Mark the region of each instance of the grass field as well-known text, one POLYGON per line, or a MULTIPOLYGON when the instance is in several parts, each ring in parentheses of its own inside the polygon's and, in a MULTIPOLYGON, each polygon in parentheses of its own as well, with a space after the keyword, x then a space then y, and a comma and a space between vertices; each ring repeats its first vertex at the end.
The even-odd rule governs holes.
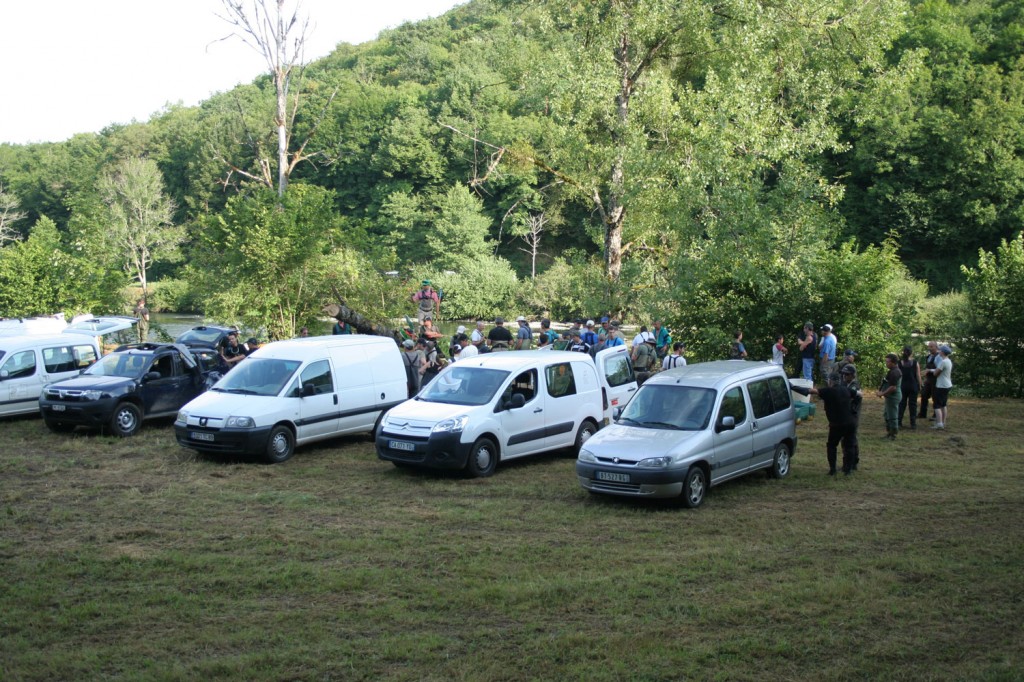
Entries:
POLYGON ((953 399, 948 431, 905 431, 893 445, 882 439, 881 401, 866 399, 861 470, 848 478, 826 477, 823 416, 798 427, 800 442, 789 478, 775 482, 760 473, 714 488, 701 509, 589 496, 575 481, 573 459, 564 453, 501 466, 494 478, 473 480, 397 469, 377 459, 367 438, 342 439, 300 450, 290 462, 275 466, 196 455, 176 445, 169 422, 147 424, 139 436, 125 440, 87 434, 53 436, 37 418, 0 423, 0 679, 470 680, 1024 680, 1024 407, 1020 402, 953 399))

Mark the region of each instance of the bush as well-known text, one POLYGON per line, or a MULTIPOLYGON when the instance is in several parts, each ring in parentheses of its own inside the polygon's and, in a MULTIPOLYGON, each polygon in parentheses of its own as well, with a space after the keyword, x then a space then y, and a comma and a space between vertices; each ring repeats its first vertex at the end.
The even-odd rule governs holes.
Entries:
POLYGON ((441 308, 444 319, 491 319, 498 315, 508 316, 513 312, 507 309, 518 301, 522 285, 509 263, 502 258, 486 256, 472 260, 460 260, 457 271, 432 272, 425 269, 415 272, 417 279, 430 279, 435 287, 443 290, 444 298, 441 308))
POLYGON ((188 282, 184 280, 172 279, 165 279, 158 282, 151 282, 147 302, 150 310, 156 312, 166 312, 193 313, 202 312, 202 307, 194 294, 188 282))

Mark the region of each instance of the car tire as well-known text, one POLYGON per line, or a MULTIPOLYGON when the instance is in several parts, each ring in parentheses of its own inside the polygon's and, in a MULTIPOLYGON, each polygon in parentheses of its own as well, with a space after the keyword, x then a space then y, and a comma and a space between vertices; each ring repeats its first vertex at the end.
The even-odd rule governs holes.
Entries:
POLYGON ((695 465, 690 468, 684 480, 682 495, 682 502, 689 508, 698 508, 703 502, 707 492, 707 477, 703 468, 695 465))
POLYGON ((597 425, 592 420, 586 419, 581 424, 576 435, 574 447, 574 453, 577 458, 583 445, 591 436, 597 433, 598 429, 597 425))
POLYGON ((44 422, 46 426, 51 432, 58 433, 70 433, 75 429, 75 425, 53 420, 45 419, 44 422))
POLYGON ((110 419, 109 426, 110 432, 117 437, 129 437, 134 435, 139 431, 142 421, 142 414, 140 408, 133 403, 125 401, 118 404, 115 409, 110 419))
POLYGON ((772 478, 780 479, 785 477, 790 473, 791 457, 791 453, 789 445, 785 443, 780 443, 776 447, 771 468, 768 470, 772 478))
POLYGON ((269 463, 281 463, 289 459, 294 454, 295 440, 293 433, 287 426, 281 425, 277 425, 271 430, 268 440, 265 455, 265 460, 269 463))
POLYGON ((490 438, 482 437, 473 444, 465 467, 467 474, 474 477, 490 477, 494 472, 499 459, 499 452, 496 444, 490 438))

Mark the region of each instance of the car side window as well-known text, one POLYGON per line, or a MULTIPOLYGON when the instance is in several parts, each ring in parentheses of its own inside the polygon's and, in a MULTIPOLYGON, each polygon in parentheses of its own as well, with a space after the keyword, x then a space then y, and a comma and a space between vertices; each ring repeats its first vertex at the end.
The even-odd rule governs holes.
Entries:
POLYGON ((792 402, 790 387, 787 381, 783 377, 777 376, 768 378, 768 383, 772 399, 775 412, 779 412, 789 407, 792 402))
POLYGON ((566 362, 548 366, 545 368, 545 372, 548 394, 552 397, 558 398, 566 396, 576 395, 576 389, 575 380, 572 369, 571 363, 566 362))
POLYGON ((610 387, 617 387, 634 381, 635 377, 628 353, 621 353, 608 358, 605 362, 605 367, 606 381, 610 387))
POLYGON ((97 356, 95 348, 90 345, 77 345, 72 347, 72 353, 74 364, 74 369, 79 370, 90 366, 97 361, 97 356))
POLYGON ((773 408, 773 402, 770 388, 766 380, 758 380, 750 383, 747 387, 750 398, 753 414, 755 418, 762 418, 770 415, 775 411, 773 408))
POLYGON ((77 368, 70 346, 58 346, 42 349, 42 354, 45 371, 49 373, 59 373, 73 371, 77 368))
POLYGON ((171 378, 175 376, 174 365, 174 356, 168 353, 158 358, 150 369, 150 371, 158 372, 162 378, 171 378))
POLYGON ((36 373, 36 362, 34 349, 11 354, 6 360, 0 368, 0 377, 11 379, 22 378, 32 376, 36 373))
POLYGON ((724 394, 721 406, 719 412, 718 422, 721 422, 722 418, 728 416, 732 416, 737 425, 745 421, 747 414, 746 407, 741 388, 737 386, 730 389, 724 394))
POLYGON ((300 373, 300 387, 304 387, 311 384, 314 388, 314 394, 317 395, 334 393, 334 388, 333 379, 329 362, 326 360, 321 360, 310 364, 300 373))
POLYGON ((537 389, 537 369, 530 369, 519 374, 505 390, 502 397, 502 404, 512 398, 512 395, 519 394, 523 395, 527 403, 536 397, 537 389))

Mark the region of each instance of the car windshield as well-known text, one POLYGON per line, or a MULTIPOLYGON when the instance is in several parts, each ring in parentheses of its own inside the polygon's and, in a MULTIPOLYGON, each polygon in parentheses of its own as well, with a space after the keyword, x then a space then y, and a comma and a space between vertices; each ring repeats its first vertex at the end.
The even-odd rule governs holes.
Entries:
POLYGON ((112 353, 103 357, 85 370, 83 374, 94 376, 115 376, 135 379, 141 377, 151 358, 151 354, 112 353))
POLYGON ((274 396, 278 395, 302 363, 297 360, 288 360, 252 357, 239 364, 215 384, 212 390, 216 391, 251 395, 274 396))
POLYGON ((417 395, 417 399, 432 402, 466 405, 483 405, 489 403, 510 373, 506 371, 487 369, 476 367, 460 367, 456 364, 441 374, 417 395))
POLYGON ((214 346, 223 333, 221 329, 209 327, 198 327, 190 330, 180 335, 174 342, 187 345, 190 344, 214 346))
POLYGON ((702 430, 709 424, 716 393, 711 389, 699 388, 669 384, 648 384, 641 387, 619 416, 618 423, 649 428, 693 431, 702 430))

